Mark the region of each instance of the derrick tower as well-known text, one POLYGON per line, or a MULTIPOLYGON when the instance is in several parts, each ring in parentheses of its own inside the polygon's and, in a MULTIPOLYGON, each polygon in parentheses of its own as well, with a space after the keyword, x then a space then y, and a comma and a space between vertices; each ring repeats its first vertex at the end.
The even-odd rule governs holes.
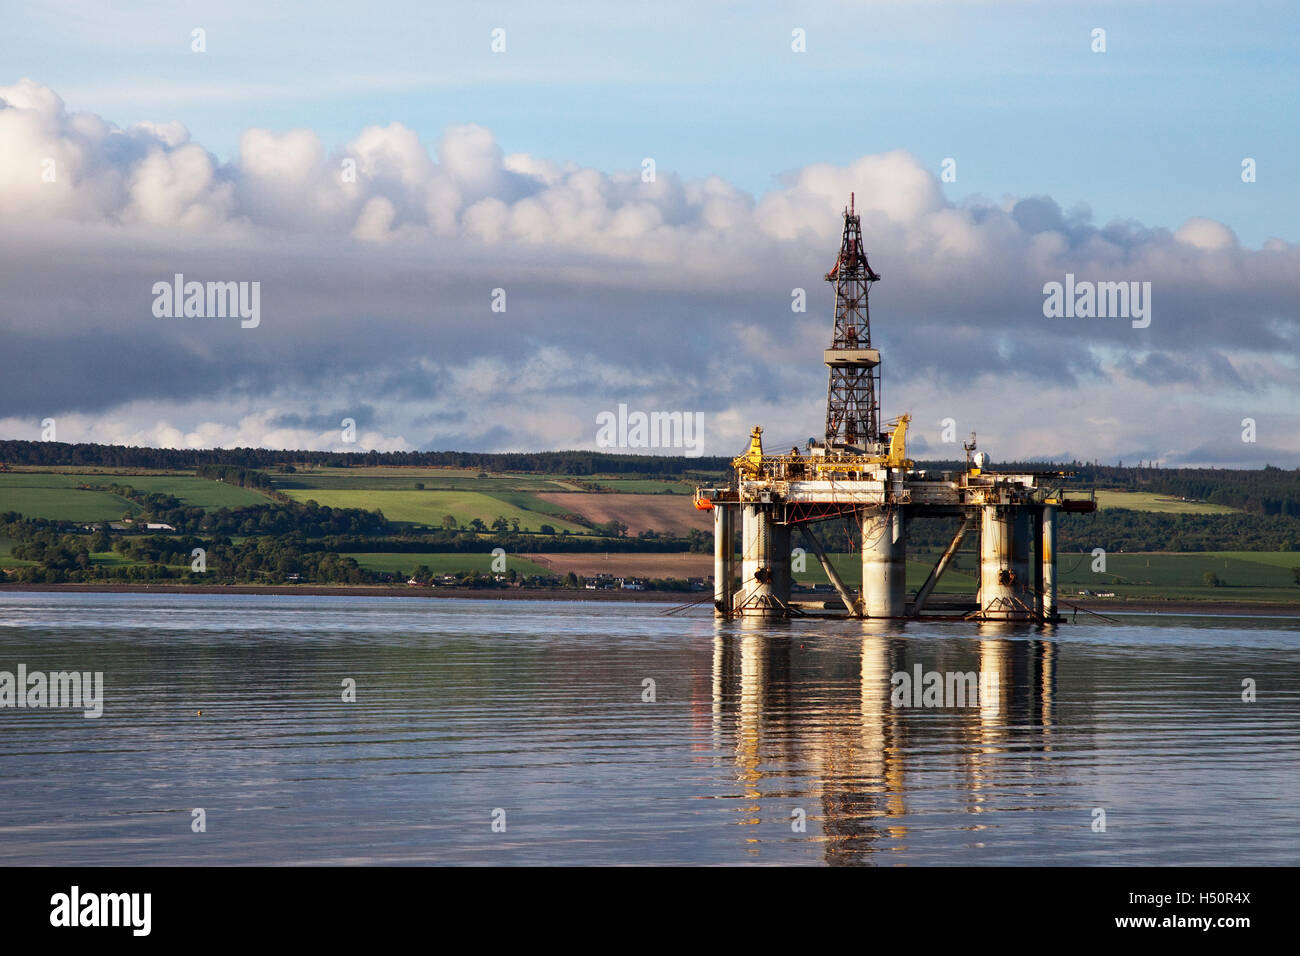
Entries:
POLYGON ((823 355, 829 370, 829 378, 825 437, 828 447, 877 451, 882 440, 879 417, 880 379, 880 354, 871 344, 868 297, 871 284, 881 278, 870 266, 863 248, 860 217, 854 212, 854 198, 852 193, 850 204, 844 211, 844 226, 839 257, 824 279, 835 284, 835 317, 832 345, 823 355))

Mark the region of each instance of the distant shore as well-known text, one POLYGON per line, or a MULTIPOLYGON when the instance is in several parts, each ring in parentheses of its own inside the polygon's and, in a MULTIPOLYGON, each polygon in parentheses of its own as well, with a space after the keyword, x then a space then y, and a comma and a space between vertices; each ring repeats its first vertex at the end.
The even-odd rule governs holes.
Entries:
MULTIPOLYGON (((85 583, 69 584, 0 583, 0 593, 32 592, 41 593, 116 593, 289 595, 306 596, 351 596, 496 600, 583 601, 654 603, 677 605, 696 603, 706 606, 712 601, 708 592, 673 592, 614 589, 472 588, 391 586, 387 585, 206 585, 85 583)), ((1300 617, 1300 603, 1236 603, 1221 601, 1174 601, 1127 599, 1108 601, 1075 601, 1062 598, 1060 612, 1069 617, 1074 608, 1104 614, 1110 613, 1223 614, 1300 617)), ((793 595, 795 602, 834 601, 832 596, 805 593, 793 595)))
POLYGON ((1062 603, 1058 606, 1060 613, 1067 617, 1071 616, 1076 605, 1081 611, 1092 611, 1099 614, 1123 612, 1130 613, 1177 614, 1219 614, 1293 617, 1300 619, 1300 602, 1283 603, 1204 601, 1188 601, 1141 599, 1118 599, 1114 601, 1071 601, 1069 605, 1062 603))
POLYGON ((83 593, 170 593, 218 595, 227 594, 321 596, 350 596, 503 600, 587 600, 679 604, 713 600, 711 594, 704 592, 667 592, 602 589, 593 590, 554 588, 485 588, 423 587, 380 585, 206 585, 85 583, 65 584, 0 584, 0 593, 16 592, 83 593))

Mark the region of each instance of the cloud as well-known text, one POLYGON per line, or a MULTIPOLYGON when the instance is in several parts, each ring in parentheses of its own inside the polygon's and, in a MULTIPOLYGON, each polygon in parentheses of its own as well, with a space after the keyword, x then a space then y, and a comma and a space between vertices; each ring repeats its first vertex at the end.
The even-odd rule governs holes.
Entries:
POLYGON ((1204 250, 1215 251, 1233 248, 1238 245, 1235 233, 1225 225, 1216 221, 1200 217, 1191 217, 1174 234, 1174 238, 1180 242, 1204 250))
POLYGON ((593 448, 597 413, 618 407, 705 412, 708 454, 735 454, 751 423, 799 440, 822 431, 826 373, 819 356, 830 337, 832 294, 823 276, 836 256, 843 208, 853 192, 872 266, 884 277, 871 291, 874 343, 884 351, 885 417, 913 410, 917 436, 942 457, 937 421, 949 416, 996 442, 1000 458, 1032 458, 1065 446, 1090 459, 1147 447, 1169 459, 1234 438, 1233 419, 1269 416, 1282 431, 1268 447, 1300 457, 1300 400, 1300 247, 1278 240, 1247 250, 1227 224, 1192 215, 1175 230, 1129 221, 1094 224, 1086 205, 1063 209, 1048 195, 947 201, 936 178, 915 156, 899 150, 790 171, 758 199, 717 177, 686 181, 669 169, 601 171, 556 158, 503 153, 490 130, 473 124, 448 127, 430 144, 402 123, 368 127, 331 153, 312 130, 246 130, 236 159, 222 164, 173 119, 121 128, 94 114, 69 113, 54 90, 24 79, 0 90, 0 327, 0 390, 6 434, 36 438, 40 417, 61 416, 67 437, 129 435, 150 443, 239 442, 334 447, 333 417, 361 408, 376 447, 593 448), (225 319, 155 319, 151 287, 180 273, 188 280, 260 282, 263 322, 254 330, 225 319), (1042 286, 1069 273, 1081 280, 1152 283, 1152 325, 1136 330, 1128 319, 1047 319, 1042 286), (804 290, 807 311, 792 312, 796 288, 804 290), (1222 421, 1223 435, 1205 435, 1206 421, 1222 421))

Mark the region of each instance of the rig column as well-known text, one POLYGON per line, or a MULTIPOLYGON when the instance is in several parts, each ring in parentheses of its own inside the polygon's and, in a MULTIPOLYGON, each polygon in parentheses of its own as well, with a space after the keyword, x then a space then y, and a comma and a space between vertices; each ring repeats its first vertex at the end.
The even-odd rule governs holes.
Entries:
POLYGON ((981 554, 979 603, 981 616, 987 620, 1029 620, 1034 616, 1032 586, 1029 576, 1029 516, 1026 507, 1004 505, 984 505, 982 509, 980 549, 981 554))
POLYGON ((746 617, 783 617, 787 615, 790 592, 790 529, 788 525, 777 524, 771 506, 760 504, 744 504, 742 514, 742 571, 740 593, 733 605, 737 614, 746 617))
POLYGON ((735 552, 734 538, 735 508, 715 504, 715 539, 714 572, 715 612, 718 616, 730 616, 733 607, 735 588, 735 552))
POLYGON ((776 617, 786 615, 784 604, 773 598, 782 598, 774 586, 782 575, 777 566, 783 561, 788 570, 788 529, 785 528, 786 554, 779 553, 781 535, 777 530, 770 508, 762 504, 744 504, 742 514, 742 565, 741 586, 735 609, 740 616, 776 617))
POLYGON ((1039 552, 1043 582, 1043 619, 1049 623, 1055 622, 1057 614, 1056 575, 1056 505, 1044 504, 1041 522, 1041 536, 1039 544, 1039 552))
POLYGON ((742 527, 741 584, 738 604, 751 605, 756 597, 761 600, 771 594, 770 579, 764 582, 768 550, 767 525, 761 520, 762 514, 759 505, 745 504, 742 508, 742 527))
POLYGON ((984 505, 981 510, 979 603, 981 616, 1000 618, 1006 616, 1006 612, 1012 608, 1011 565, 1011 523, 1005 511, 994 505, 984 505))
POLYGON ((903 617, 905 613, 905 565, 906 545, 902 506, 896 505, 886 509, 862 511, 862 598, 866 617, 903 617))

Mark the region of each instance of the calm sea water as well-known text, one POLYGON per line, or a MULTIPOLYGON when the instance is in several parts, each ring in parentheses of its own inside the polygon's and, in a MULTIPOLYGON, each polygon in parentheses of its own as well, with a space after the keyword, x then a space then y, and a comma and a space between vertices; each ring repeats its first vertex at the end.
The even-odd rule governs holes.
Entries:
POLYGON ((1081 621, 1051 633, 959 624, 809 621, 761 625, 717 624, 703 611, 667 617, 659 605, 364 598, 10 593, 0 595, 0 671, 103 671, 104 716, 87 720, 79 710, 0 709, 0 864, 452 863, 457 864, 1296 864, 1300 854, 1300 618, 1133 616, 1118 624, 1081 621), (891 675, 926 671, 996 674, 998 696, 956 707, 892 707, 891 675), (1255 681, 1255 702, 1242 701, 1245 680, 1255 681), (342 700, 347 680, 356 681, 355 703, 342 700), (206 832, 193 832, 197 807, 205 813, 206 832))

